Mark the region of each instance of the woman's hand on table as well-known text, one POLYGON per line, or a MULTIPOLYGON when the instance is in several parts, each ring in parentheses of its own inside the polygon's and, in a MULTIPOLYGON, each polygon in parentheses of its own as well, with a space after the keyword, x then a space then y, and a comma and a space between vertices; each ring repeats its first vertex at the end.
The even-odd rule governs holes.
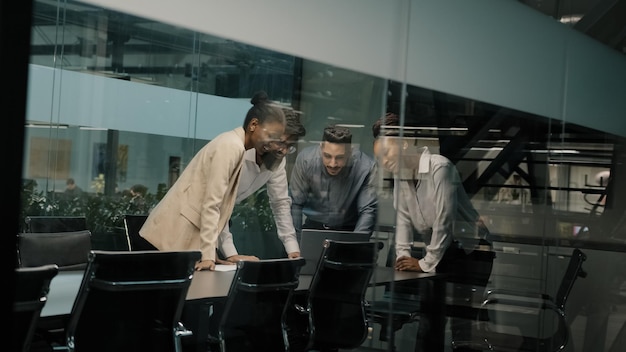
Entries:
POLYGON ((395 265, 395 269, 401 271, 413 271, 420 272, 424 271, 420 268, 419 261, 417 258, 402 256, 404 257, 401 257, 397 258, 395 265))
POLYGON ((205 270, 215 270, 215 261, 213 260, 204 260, 197 262, 195 265, 195 269, 196 271, 205 270))
POLYGON ((216 264, 223 265, 232 265, 235 263, 229 262, 229 261, 218 258, 216 258, 216 264))
POLYGON ((259 258, 255 256, 243 255, 235 255, 231 256, 226 259, 228 263, 226 264, 233 264, 233 265, 240 261, 259 261, 259 258))

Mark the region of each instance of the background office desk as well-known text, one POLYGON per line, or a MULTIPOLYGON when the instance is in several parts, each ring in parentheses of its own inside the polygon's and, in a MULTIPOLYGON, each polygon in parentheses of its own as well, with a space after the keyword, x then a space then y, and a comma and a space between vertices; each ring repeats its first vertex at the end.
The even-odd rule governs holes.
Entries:
MULTIPOLYGON (((41 316, 46 317, 65 315, 70 314, 74 301, 80 287, 83 275, 83 271, 61 271, 52 281, 50 285, 50 290, 47 302, 42 311, 41 316)), ((234 271, 220 272, 214 271, 201 271, 195 272, 187 296, 187 301, 202 300, 211 300, 225 298, 228 294, 229 289, 235 273, 234 271)), ((387 267, 377 267, 372 277, 372 286, 380 285, 394 281, 399 281, 436 278, 441 275, 430 273, 400 272, 387 267)), ((312 275, 300 275, 300 283, 296 291, 307 290, 310 285, 312 279, 312 275)))
MULTIPOLYGON (((209 332, 209 318, 212 304, 227 297, 235 272, 217 272, 203 271, 195 273, 187 295, 187 301, 183 312, 182 321, 187 328, 194 332, 194 336, 183 341, 185 351, 203 352, 207 350, 206 345, 209 332)), ((396 281, 420 280, 429 279, 433 281, 433 286, 436 293, 434 297, 441 301, 432 303, 426 317, 431 321, 432 326, 438 326, 442 329, 433 329, 432 333, 420 348, 424 350, 437 351, 443 350, 445 334, 445 275, 430 273, 401 272, 389 267, 377 267, 372 275, 371 286, 377 286, 396 281)), ((299 285, 296 290, 301 293, 306 293, 312 281, 312 275, 299 275, 299 285)))
MULTIPOLYGON (((47 302, 41 313, 41 317, 49 317, 70 315, 74 301, 78 293, 83 276, 84 271, 61 271, 52 281, 50 285, 50 290, 47 302)), ((208 300, 224 298, 228 295, 228 292, 235 273, 234 271, 221 272, 205 271, 195 272, 187 296, 187 300, 191 301, 196 300, 208 300)), ((310 284, 311 279, 302 278, 301 283, 298 289, 307 289, 310 284)))
POLYGON ((41 317, 51 317, 69 315, 71 311, 74 301, 78 293, 84 272, 83 269, 79 271, 59 271, 57 275, 51 282, 47 301, 41 313, 41 317))
MULTIPOLYGON (((219 271, 201 271, 195 273, 188 291, 186 299, 188 301, 201 300, 212 300, 226 298, 229 292, 232 281, 235 275, 235 271, 217 272, 219 271)), ((299 285, 296 290, 307 290, 310 285, 312 277, 309 275, 301 275, 299 281, 299 285)))
MULTIPOLYGON (((187 296, 187 301, 182 320, 187 328, 194 332, 191 342, 198 350, 202 350, 208 335, 208 320, 211 304, 216 301, 227 297, 235 272, 231 271, 222 272, 214 271, 195 271, 187 296)), ((83 277, 83 271, 61 271, 51 282, 48 300, 41 313, 42 320, 63 319, 69 317, 83 277)), ((440 294, 434 296, 442 299, 438 304, 433 304, 434 309, 429 313, 429 319, 444 319, 445 287, 444 276, 440 274, 408 272, 400 272, 388 267, 377 267, 372 277, 371 285, 376 286, 395 281, 432 279, 440 294)), ((297 291, 307 291, 312 281, 312 275, 301 275, 297 291)), ((434 340, 443 345, 445 332, 434 332, 435 336, 434 340)))

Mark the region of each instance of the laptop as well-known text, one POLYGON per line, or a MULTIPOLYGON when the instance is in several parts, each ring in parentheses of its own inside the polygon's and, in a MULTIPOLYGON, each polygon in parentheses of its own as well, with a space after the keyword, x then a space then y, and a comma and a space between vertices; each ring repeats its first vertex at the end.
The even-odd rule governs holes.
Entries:
POLYGON ((325 239, 350 242, 365 242, 370 241, 371 234, 366 232, 341 231, 337 230, 328 230, 302 229, 300 245, 300 251, 301 255, 305 260, 305 265, 300 269, 300 274, 305 275, 313 275, 317 268, 323 249, 323 244, 325 239))

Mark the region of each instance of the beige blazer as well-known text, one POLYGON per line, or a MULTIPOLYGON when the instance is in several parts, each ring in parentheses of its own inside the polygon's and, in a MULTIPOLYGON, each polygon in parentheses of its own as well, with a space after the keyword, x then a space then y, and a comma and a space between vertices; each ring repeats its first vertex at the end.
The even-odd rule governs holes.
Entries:
POLYGON ((233 211, 245 150, 244 143, 245 131, 240 127, 219 135, 202 148, 192 159, 177 180, 164 197, 151 212, 139 234, 160 250, 201 250, 203 260, 215 260, 218 234, 223 230, 233 211))

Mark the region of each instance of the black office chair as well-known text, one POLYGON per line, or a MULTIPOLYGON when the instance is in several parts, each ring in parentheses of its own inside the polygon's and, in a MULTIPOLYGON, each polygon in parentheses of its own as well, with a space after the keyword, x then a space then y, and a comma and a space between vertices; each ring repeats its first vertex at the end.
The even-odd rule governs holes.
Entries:
POLYGON ((200 251, 91 251, 88 266, 72 309, 67 329, 66 341, 68 350, 72 352, 148 351, 155 352, 168 352, 181 351, 181 337, 191 335, 191 331, 184 328, 180 322, 180 318, 189 286, 193 276, 195 263, 202 257, 200 251))
POLYGON ((87 265, 89 253, 91 249, 91 232, 88 230, 81 231, 42 233, 20 233, 17 240, 18 264, 21 267, 34 267, 49 264, 56 264, 60 270, 84 270, 87 265))
POLYGON ((568 343, 570 335, 569 326, 566 320, 565 305, 577 277, 586 277, 586 272, 582 269, 582 264, 586 259, 586 255, 578 249, 574 249, 563 277, 555 296, 545 293, 524 292, 501 289, 489 290, 481 307, 482 311, 473 323, 473 329, 470 340, 462 341, 452 341, 452 349, 469 348, 483 350, 510 352, 517 351, 539 352, 544 351, 562 351, 568 343), (524 329, 521 325, 529 322, 533 329, 537 334, 532 336, 523 336, 524 329), (504 330, 505 325, 510 328, 504 330), (513 333, 517 330, 520 334, 513 333))
POLYGON ((25 221, 26 226, 24 232, 39 233, 66 232, 74 232, 88 229, 86 218, 85 216, 26 216, 25 221))
POLYGON ((148 215, 140 215, 124 214, 124 220, 125 232, 129 251, 158 250, 153 245, 144 238, 140 236, 139 231, 147 219, 148 215))
MULTIPOLYGON (((53 264, 57 265, 59 271, 84 271, 87 266, 89 253, 92 248, 91 233, 87 229, 82 231, 43 233, 21 233, 17 235, 17 250, 18 266, 24 268, 53 264)), ((55 345, 63 344, 67 322, 67 316, 40 319, 38 323, 37 332, 50 345, 55 345)))
POLYGON ((323 244, 324 248, 309 290, 306 309, 299 307, 300 312, 308 314, 309 328, 309 338, 306 350, 333 351, 340 349, 353 349, 359 347, 367 338, 370 325, 366 315, 366 305, 365 294, 377 262, 378 254, 383 245, 381 242, 347 242, 327 240, 323 244))
MULTIPOLYGON (((472 306, 472 302, 481 298, 490 276, 495 256, 490 243, 484 240, 480 240, 478 248, 468 255, 464 254, 464 249, 454 247, 455 243, 447 250, 457 251, 457 255, 452 254, 456 261, 449 262, 449 267, 454 267, 455 273, 449 275, 446 279, 449 292, 446 293, 446 316, 454 320, 454 328, 458 328, 458 322, 467 319, 472 320, 479 314, 478 310, 472 306)), ((381 325, 379 340, 388 343, 391 350, 395 350, 395 334, 407 324, 418 323, 426 310, 430 309, 430 297, 433 293, 430 286, 415 282, 395 283, 385 286, 385 291, 382 298, 370 302, 369 313, 371 321, 381 325)), ((391 267, 395 266, 395 248, 391 246, 387 259, 386 266, 391 267)), ((411 257, 418 258, 423 257, 423 248, 411 248, 411 257)), ((420 338, 428 338, 428 336, 420 336, 420 338)), ((422 332, 428 334, 428 330, 422 332)))
POLYGON ((27 352, 31 350, 31 346, 41 311, 45 305, 49 290, 50 283, 58 272, 58 267, 53 264, 35 267, 21 268, 15 268, 15 279, 13 307, 13 315, 10 321, 11 331, 11 351, 27 352))
MULTIPOLYGON (((388 343, 392 351, 395 350, 395 333, 399 330, 406 324, 410 324, 418 321, 421 314, 420 307, 421 302, 417 287, 409 292, 405 292, 404 288, 396 287, 395 283, 385 284, 385 289, 383 297, 368 302, 368 317, 372 323, 379 324, 380 326, 379 340, 388 343)), ((388 251, 386 263, 386 267, 393 267, 395 262, 395 249, 392 245, 388 251)), ((421 256, 421 249, 417 255, 418 250, 412 250, 416 257, 421 256)))
POLYGON ((237 269, 225 304, 218 331, 218 336, 221 352, 248 351, 258 350, 269 351, 289 351, 289 342, 287 338, 285 322, 285 310, 290 303, 293 292, 298 286, 300 269, 305 263, 304 257, 297 259, 271 259, 256 261, 241 261, 237 263, 237 269))

